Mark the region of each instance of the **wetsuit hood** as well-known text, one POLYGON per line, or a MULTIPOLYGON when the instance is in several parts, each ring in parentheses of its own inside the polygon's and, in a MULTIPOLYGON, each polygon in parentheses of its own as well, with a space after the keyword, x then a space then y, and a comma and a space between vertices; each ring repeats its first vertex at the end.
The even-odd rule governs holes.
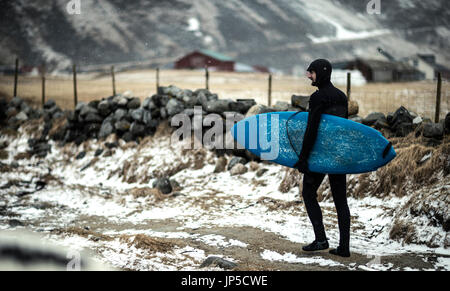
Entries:
POLYGON ((317 59, 312 62, 306 70, 310 72, 313 71, 316 73, 316 81, 312 82, 312 85, 320 88, 331 83, 331 76, 332 68, 331 64, 328 60, 324 59, 317 59))

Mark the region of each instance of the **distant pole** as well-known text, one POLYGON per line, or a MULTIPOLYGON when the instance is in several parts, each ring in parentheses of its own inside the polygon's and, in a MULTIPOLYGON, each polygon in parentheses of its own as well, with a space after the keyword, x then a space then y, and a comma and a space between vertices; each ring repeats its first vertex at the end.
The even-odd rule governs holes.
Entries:
POLYGON ((271 106, 271 102, 272 88, 272 74, 270 74, 268 80, 268 104, 269 108, 271 106))
POLYGON ((209 73, 208 68, 209 67, 205 66, 205 77, 206 89, 209 90, 209 73))
POLYGON ((435 118, 435 122, 438 123, 439 121, 440 110, 441 94, 441 85, 442 81, 441 78, 441 74, 439 71, 438 74, 437 79, 438 77, 437 84, 436 101, 435 118))
POLYGON ((78 106, 77 105, 77 87, 76 70, 76 66, 77 65, 73 64, 73 76, 74 92, 74 107, 78 106))
POLYGON ((44 107, 45 101, 45 66, 42 66, 42 107, 44 107))
POLYGON ((17 91, 18 75, 19 64, 19 60, 17 57, 15 60, 15 67, 14 84, 13 97, 16 97, 17 95, 17 91))
POLYGON ((112 82, 113 92, 113 96, 117 95, 116 94, 115 78, 114 66, 111 66, 111 70, 112 82))
POLYGON ((159 72, 160 70, 158 66, 156 69, 156 94, 158 94, 159 88, 160 87, 159 72))
POLYGON ((351 73, 349 72, 347 72, 347 96, 348 100, 350 100, 351 88, 351 73))

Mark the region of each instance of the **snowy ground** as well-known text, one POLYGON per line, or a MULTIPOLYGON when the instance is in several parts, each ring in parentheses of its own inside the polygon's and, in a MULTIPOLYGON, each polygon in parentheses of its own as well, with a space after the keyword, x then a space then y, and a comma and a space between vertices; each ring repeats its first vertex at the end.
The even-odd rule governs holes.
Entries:
MULTIPOLYGON (((278 188, 285 174, 285 168, 279 165, 262 163, 257 166, 268 170, 258 178, 255 168, 240 176, 231 176, 229 171, 213 173, 217 157, 211 152, 203 150, 181 150, 182 142, 172 147, 168 135, 150 138, 139 145, 122 144, 106 157, 102 155, 85 170, 80 170, 93 159, 95 150, 103 146, 102 142, 92 141, 79 146, 69 145, 60 148, 53 142, 51 153, 44 159, 13 159, 17 154, 28 151, 28 136, 21 128, 18 137, 1 136, 0 140, 9 140, 8 158, 0 161, 8 166, 8 170, 2 172, 0 180, 0 229, 6 231, 23 228, 42 233, 53 242, 75 250, 87 249, 93 252, 96 259, 120 269, 145 270, 223 270, 217 266, 199 267, 208 256, 218 256, 238 264, 237 269, 246 270, 450 270, 450 250, 443 248, 430 248, 424 245, 403 245, 388 238, 394 214, 408 199, 391 197, 381 199, 370 197, 359 199, 349 198, 352 221, 350 258, 337 258, 325 252, 303 253, 300 246, 313 240, 313 232, 296 186, 287 193, 281 193, 278 188), (163 197, 152 195, 151 188, 154 177, 169 172, 180 185, 175 195, 163 197), (48 182, 45 188, 32 194, 21 196, 16 194, 43 178, 48 182), (84 158, 75 161, 75 156, 82 150, 88 152, 84 158)), ((337 220, 332 200, 321 202, 327 233, 332 248, 338 245, 337 220)), ((442 229, 435 229, 445 238, 448 234, 442 229)), ((356 179, 355 174, 347 179, 356 179)))

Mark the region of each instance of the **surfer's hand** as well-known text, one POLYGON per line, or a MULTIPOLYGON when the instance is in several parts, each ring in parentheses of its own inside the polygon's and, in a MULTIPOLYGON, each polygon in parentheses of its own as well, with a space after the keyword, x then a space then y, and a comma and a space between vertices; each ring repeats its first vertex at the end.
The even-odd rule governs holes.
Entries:
POLYGON ((301 159, 300 158, 294 166, 294 168, 298 169, 300 172, 305 173, 309 173, 308 165, 307 160, 301 159))

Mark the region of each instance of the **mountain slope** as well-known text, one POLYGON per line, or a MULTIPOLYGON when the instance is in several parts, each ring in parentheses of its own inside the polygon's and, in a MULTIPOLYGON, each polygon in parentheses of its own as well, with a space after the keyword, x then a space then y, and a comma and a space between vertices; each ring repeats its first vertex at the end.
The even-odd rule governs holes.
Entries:
POLYGON ((289 71, 295 66, 305 66, 312 58, 323 57, 337 60, 359 56, 380 57, 376 50, 379 45, 398 58, 418 52, 436 54, 439 62, 450 63, 449 41, 450 29, 449 21, 450 11, 443 0, 426 1, 412 0, 382 1, 381 14, 368 15, 365 1, 301 0, 256 0, 250 1, 230 0, 226 1, 212 0, 129 1, 117 0, 81 0, 81 15, 70 15, 65 8, 69 1, 45 0, 34 2, 24 0, 12 1, 2 0, 0 4, 0 34, 1 38, 0 63, 10 65, 17 54, 26 64, 38 65, 44 62, 52 67, 65 68, 73 62, 81 65, 137 61, 160 63, 170 62, 194 49, 207 48, 225 53, 244 63, 265 65, 289 71))

